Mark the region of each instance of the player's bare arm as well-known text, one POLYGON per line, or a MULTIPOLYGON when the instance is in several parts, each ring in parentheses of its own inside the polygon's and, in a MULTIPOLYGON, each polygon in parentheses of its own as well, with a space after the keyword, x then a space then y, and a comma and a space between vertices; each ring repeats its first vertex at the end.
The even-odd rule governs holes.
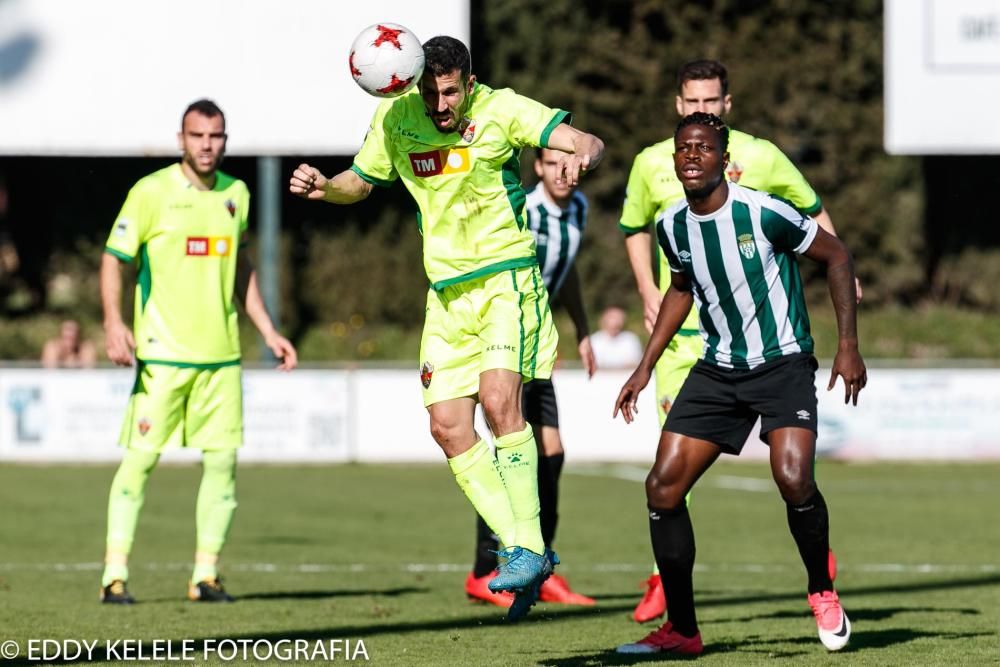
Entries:
POLYGON ((691 310, 693 303, 692 286, 689 278, 684 273, 671 273, 671 287, 664 296, 653 330, 638 367, 623 387, 616 401, 613 418, 621 411, 626 422, 631 424, 637 411, 637 401, 639 393, 648 383, 654 367, 665 349, 681 326, 691 310))
POLYGON ((866 367, 859 351, 856 321, 857 302, 853 261, 848 250, 841 240, 820 228, 813 242, 804 254, 811 259, 826 265, 828 284, 838 324, 838 348, 833 365, 828 390, 833 388, 839 375, 843 379, 845 386, 845 404, 850 400, 856 405, 859 393, 867 383, 866 367))
POLYGON ((329 179, 322 174, 318 169, 302 162, 295 170, 290 180, 289 189, 291 193, 306 199, 316 201, 324 201, 335 204, 352 204, 367 198, 372 192, 373 186, 361 178, 358 174, 351 170, 346 170, 329 179))
MULTIPOLYGON (((819 226, 833 236, 839 237, 836 231, 831 218, 828 212, 824 207, 819 212, 812 216, 819 226)), ((856 302, 860 304, 863 297, 863 290, 859 278, 855 276, 856 302)))
POLYGON ((237 257, 237 263, 235 296, 275 357, 280 360, 279 370, 290 371, 297 366, 297 353, 293 345, 276 330, 260 293, 255 269, 246 246, 244 236, 237 257))
POLYGON ((652 235, 649 228, 625 236, 625 245, 630 264, 643 304, 643 315, 644 325, 648 333, 652 333, 659 311, 662 300, 661 294, 656 284, 651 263, 652 251, 652 235))
POLYGON ((581 361, 588 377, 592 377, 597 369, 597 365, 590 342, 590 333, 585 309, 583 302, 578 272, 574 263, 568 270, 558 295, 574 324, 581 361))
POLYGON ((604 150, 604 143, 594 135, 580 131, 562 122, 551 133, 547 147, 562 151, 567 155, 561 155, 559 161, 559 169, 560 177, 557 182, 574 186, 578 185, 581 174, 595 169, 603 158, 604 150))
POLYGON ((110 360, 118 366, 131 366, 133 362, 133 355, 136 345, 132 332, 124 322, 121 313, 121 297, 122 287, 121 260, 108 253, 104 253, 101 260, 100 275, 100 291, 104 317, 103 324, 105 335, 106 352, 110 360))

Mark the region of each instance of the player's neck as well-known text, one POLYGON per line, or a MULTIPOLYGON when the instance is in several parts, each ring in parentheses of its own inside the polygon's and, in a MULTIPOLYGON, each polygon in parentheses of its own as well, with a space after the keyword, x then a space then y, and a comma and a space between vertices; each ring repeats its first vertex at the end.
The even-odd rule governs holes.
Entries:
POLYGON ((696 192, 687 192, 687 197, 690 209, 695 215, 709 215, 721 209, 727 202, 729 195, 729 189, 728 182, 723 178, 717 186, 707 193, 696 192))
POLYGON ((197 172, 186 162, 182 160, 180 164, 182 172, 195 189, 206 191, 214 189, 217 178, 217 173, 214 169, 210 174, 203 176, 197 172))
POLYGON ((564 197, 555 197, 545 186, 542 182, 541 187, 542 193, 544 197, 561 209, 566 210, 569 206, 572 195, 572 191, 564 197))

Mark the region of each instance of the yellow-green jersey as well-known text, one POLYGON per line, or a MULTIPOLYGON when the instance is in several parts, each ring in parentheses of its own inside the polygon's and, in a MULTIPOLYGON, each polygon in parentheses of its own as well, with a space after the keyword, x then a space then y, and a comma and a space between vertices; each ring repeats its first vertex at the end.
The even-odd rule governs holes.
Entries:
POLYGON ((222 172, 216 172, 216 185, 210 192, 196 189, 185 176, 178 162, 141 179, 131 189, 106 243, 105 251, 126 262, 137 261, 137 285, 135 293, 134 326, 137 358, 148 364, 163 363, 182 366, 207 366, 238 363, 240 358, 239 336, 234 293, 238 246, 247 226, 250 195, 245 183, 222 172))
MULTIPOLYGON (((776 195, 788 201, 804 215, 813 215, 822 209, 822 202, 797 168, 772 142, 735 130, 730 129, 728 150, 731 158, 725 174, 730 181, 746 187, 776 195)), ((674 143, 673 138, 647 147, 636 157, 629 178, 624 206, 619 226, 627 234, 648 230, 650 225, 658 216, 684 197, 684 190, 676 175, 673 159, 674 143)), ((658 250, 659 262, 660 290, 665 293, 670 283, 670 270, 662 250, 658 250)), ((681 327, 690 330, 698 330, 697 312, 693 309, 681 327)))
POLYGON ((495 90, 476 82, 461 132, 442 133, 433 126, 418 90, 382 103, 376 112, 363 145, 351 169, 369 183, 386 187, 400 177, 419 207, 418 223, 423 239, 424 268, 433 289, 440 291, 443 287, 505 270, 537 264, 534 238, 524 218, 525 193, 520 180, 519 151, 526 146, 547 147, 549 137, 558 124, 570 121, 568 112, 550 108, 507 89, 495 90))

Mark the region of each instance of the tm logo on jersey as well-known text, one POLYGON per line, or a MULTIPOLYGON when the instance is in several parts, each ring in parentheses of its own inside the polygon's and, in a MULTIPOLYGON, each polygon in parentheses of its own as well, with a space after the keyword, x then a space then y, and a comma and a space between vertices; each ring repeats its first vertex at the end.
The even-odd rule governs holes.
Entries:
POLYGON ((188 237, 186 241, 186 249, 185 254, 189 256, 229 256, 232 244, 230 237, 188 237))
POLYGON ((752 234, 742 234, 737 237, 738 245, 741 254, 747 259, 753 259, 756 253, 756 245, 752 234))
POLYGON ((470 171, 471 161, 468 147, 455 147, 425 152, 407 154, 415 176, 420 177, 426 177, 444 174, 450 174, 466 172, 470 171))

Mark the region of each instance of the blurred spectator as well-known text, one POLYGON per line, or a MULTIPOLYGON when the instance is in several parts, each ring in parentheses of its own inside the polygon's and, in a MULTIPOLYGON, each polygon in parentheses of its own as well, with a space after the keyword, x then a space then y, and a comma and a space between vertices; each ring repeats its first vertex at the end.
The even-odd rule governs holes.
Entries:
POLYGON ((626 315, 623 309, 616 306, 605 308, 600 318, 598 331, 591 334, 590 339, 597 366, 604 369, 634 369, 638 364, 642 356, 643 348, 639 338, 634 332, 624 330, 626 315))
POLYGON ((91 368, 96 365, 97 357, 96 347, 92 341, 82 339, 80 324, 74 320, 66 320, 61 323, 59 336, 46 342, 42 350, 41 363, 46 368, 91 368))

